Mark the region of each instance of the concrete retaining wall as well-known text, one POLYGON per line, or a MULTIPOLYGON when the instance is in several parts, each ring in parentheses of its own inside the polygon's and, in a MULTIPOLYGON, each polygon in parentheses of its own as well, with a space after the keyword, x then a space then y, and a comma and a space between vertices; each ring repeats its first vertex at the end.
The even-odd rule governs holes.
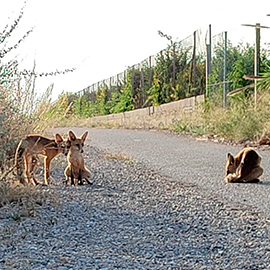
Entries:
POLYGON ((117 114, 113 114, 102 116, 98 116, 87 119, 87 125, 92 126, 119 127, 128 128, 152 128, 167 129, 171 127, 176 120, 181 119, 183 115, 187 116, 191 115, 195 108, 198 103, 204 101, 204 95, 199 95, 201 96, 192 97, 162 105, 157 107, 149 107, 121 113, 117 114))

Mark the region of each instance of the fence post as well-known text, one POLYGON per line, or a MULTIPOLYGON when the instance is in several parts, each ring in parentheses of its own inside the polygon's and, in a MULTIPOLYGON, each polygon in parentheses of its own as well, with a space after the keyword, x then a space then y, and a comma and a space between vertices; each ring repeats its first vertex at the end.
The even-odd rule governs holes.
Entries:
POLYGON ((173 44, 173 69, 172 80, 172 84, 174 91, 176 87, 175 76, 176 78, 176 62, 175 47, 175 41, 173 44))
POLYGON ((141 104, 140 107, 142 107, 141 105, 143 105, 145 101, 146 97, 145 99, 145 92, 144 77, 144 70, 142 62, 140 66, 141 71, 140 78, 141 76, 140 81, 141 81, 140 83, 142 96, 141 99, 141 104))
POLYGON ((193 52, 191 66, 190 74, 189 91, 189 95, 191 92, 192 87, 195 88, 196 78, 196 31, 194 31, 193 36, 193 52))
POLYGON ((195 30, 194 35, 194 42, 193 57, 193 88, 197 87, 196 86, 196 51, 197 47, 196 49, 197 45, 196 40, 197 36, 197 32, 195 30))
POLYGON ((132 77, 131 81, 132 89, 132 97, 134 100, 135 95, 134 82, 135 81, 134 78, 134 64, 132 67, 132 77))
POLYGON ((152 70, 152 56, 149 56, 149 87, 148 85, 149 89, 152 87, 152 76, 153 78, 152 73, 153 75, 152 70))
POLYGON ((209 25, 209 40, 208 38, 209 44, 206 44, 206 97, 208 97, 210 93, 209 84, 209 76, 211 73, 211 58, 212 42, 211 29, 211 25, 209 25))
POLYGON ((227 33, 225 30, 224 35, 224 58, 223 75, 223 107, 226 107, 227 105, 227 83, 226 79, 227 75, 227 33))

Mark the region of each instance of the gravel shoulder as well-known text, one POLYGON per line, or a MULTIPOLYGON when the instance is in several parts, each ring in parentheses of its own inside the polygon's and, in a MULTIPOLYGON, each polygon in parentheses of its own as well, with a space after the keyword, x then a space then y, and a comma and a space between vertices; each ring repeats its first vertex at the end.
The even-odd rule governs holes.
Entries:
MULTIPOLYGON (((38 207, 34 217, 15 220, 11 217, 12 210, 8 207, 0 209, 0 269, 95 269, 99 270, 122 269, 270 269, 269 226, 269 214, 252 202, 243 200, 251 189, 267 188, 268 184, 254 185, 226 185, 222 182, 224 171, 219 162, 225 158, 216 158, 227 149, 237 152, 235 148, 195 142, 188 139, 161 133, 122 131, 112 132, 103 130, 89 130, 91 141, 86 148, 85 159, 87 167, 91 170, 93 185, 88 185, 71 187, 62 185, 65 162, 64 157, 59 157, 52 169, 52 185, 48 187, 37 187, 38 192, 46 195, 47 203, 38 207), (170 152, 170 140, 181 142, 182 159, 178 159, 178 146, 175 146, 174 163, 170 154, 163 152, 165 148, 170 152), (226 189, 236 189, 240 196, 238 201, 232 195, 230 200, 226 199, 226 189), (206 148, 210 148, 201 161, 195 157, 206 148), (146 150, 152 146, 152 140, 156 143, 151 156, 146 150), (203 182, 207 180, 216 189, 211 191, 203 182), (157 156, 163 151, 161 169, 157 156), (205 158, 216 153, 211 162, 205 158), (164 142, 162 147, 158 138, 164 142), (147 146, 141 140, 147 140, 147 146), (173 170, 177 163, 178 170, 173 170), (218 169, 213 168, 219 164, 218 169)), ((267 183, 268 170, 262 180, 267 183)), ((78 135, 82 134, 81 130, 73 129, 78 135)))
MULTIPOLYGON (((194 139, 164 131, 146 130, 105 129, 87 129, 89 134, 90 144, 110 153, 122 155, 140 162, 155 170, 160 174, 166 176, 183 183, 188 183, 192 185, 196 185, 208 193, 212 193, 226 201, 243 204, 253 207, 257 207, 266 214, 270 216, 270 201, 269 197, 270 191, 270 172, 269 168, 270 160, 270 151, 263 151, 263 148, 257 150, 262 157, 262 165, 264 172, 260 179, 262 181, 258 184, 224 184, 225 168, 225 164, 227 157, 227 153, 237 154, 241 147, 215 143, 208 141, 198 141, 194 139)), ((76 134, 81 135, 86 129, 84 128, 71 128, 76 134)), ((63 134, 67 133, 70 128, 56 129, 63 134)), ((56 133, 56 130, 51 131, 56 133)))

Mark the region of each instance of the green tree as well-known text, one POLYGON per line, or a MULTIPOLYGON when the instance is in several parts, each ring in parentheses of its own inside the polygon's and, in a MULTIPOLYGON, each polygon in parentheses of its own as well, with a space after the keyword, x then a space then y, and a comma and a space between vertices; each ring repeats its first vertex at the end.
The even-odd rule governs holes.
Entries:
POLYGON ((126 83, 123 85, 122 86, 119 92, 114 92, 112 96, 113 101, 112 102, 112 106, 110 110, 111 113, 118 113, 135 109, 134 108, 133 87, 132 71, 133 70, 128 70, 127 73, 126 83))

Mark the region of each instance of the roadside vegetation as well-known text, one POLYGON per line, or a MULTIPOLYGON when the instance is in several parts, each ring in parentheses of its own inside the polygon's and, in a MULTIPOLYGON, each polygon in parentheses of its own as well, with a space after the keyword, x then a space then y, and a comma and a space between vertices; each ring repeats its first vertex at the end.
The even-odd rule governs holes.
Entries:
POLYGON ((216 106, 212 100, 208 100, 204 103, 200 104, 194 113, 190 118, 184 118, 180 119, 175 123, 174 128, 175 131, 191 134, 195 136, 201 136, 206 135, 210 137, 216 136, 214 137, 222 138, 236 142, 245 141, 257 141, 264 138, 267 145, 270 141, 266 140, 270 133, 270 115, 269 106, 270 94, 268 89, 260 89, 258 92, 258 96, 256 108, 255 107, 254 99, 253 95, 245 96, 241 93, 239 97, 231 98, 229 105, 225 108, 221 106, 216 106))
POLYGON ((227 68, 226 91, 228 93, 237 89, 243 89, 237 93, 224 99, 223 91, 224 87, 223 79, 224 65, 223 61, 224 49, 221 45, 216 47, 212 63, 212 72, 208 79, 208 87, 206 92, 205 63, 204 57, 198 57, 195 62, 189 49, 177 48, 172 42, 166 50, 157 55, 155 66, 150 68, 146 64, 142 70, 133 67, 127 70, 126 82, 116 87, 101 86, 96 92, 86 92, 78 94, 70 93, 61 94, 55 103, 51 104, 49 109, 43 117, 46 123, 50 122, 56 126, 64 126, 68 124, 85 125, 85 119, 89 117, 123 112, 149 106, 156 106, 188 97, 205 93, 206 99, 205 103, 199 105, 192 117, 179 119, 175 123, 173 130, 199 136, 204 135, 217 136, 236 141, 243 140, 258 140, 262 135, 270 133, 269 112, 270 84, 270 56, 268 50, 261 49, 260 75, 264 78, 257 82, 257 97, 255 106, 254 93, 254 81, 245 79, 244 76, 254 74, 254 47, 247 44, 234 46, 229 43, 227 50, 227 68))
POLYGON ((210 88, 209 93, 206 97, 205 103, 199 105, 191 119, 182 118, 177 121, 174 128, 176 131, 190 133, 196 136, 205 135, 220 137, 238 142, 244 140, 258 141, 260 138, 264 138, 269 144, 270 140, 266 138, 270 135, 270 112, 269 108, 270 104, 270 55, 268 50, 262 50, 261 55, 261 62, 260 75, 263 78, 257 81, 257 92, 255 101, 254 84, 254 80, 246 80, 244 75, 252 75, 254 72, 254 48, 248 45, 244 46, 242 44, 235 47, 229 46, 227 54, 228 61, 227 74, 227 84, 226 82, 227 93, 235 93, 226 97, 226 106, 224 106, 222 77, 223 71, 222 62, 218 56, 223 54, 222 48, 218 48, 216 55, 212 62, 212 73, 210 77, 210 88))

